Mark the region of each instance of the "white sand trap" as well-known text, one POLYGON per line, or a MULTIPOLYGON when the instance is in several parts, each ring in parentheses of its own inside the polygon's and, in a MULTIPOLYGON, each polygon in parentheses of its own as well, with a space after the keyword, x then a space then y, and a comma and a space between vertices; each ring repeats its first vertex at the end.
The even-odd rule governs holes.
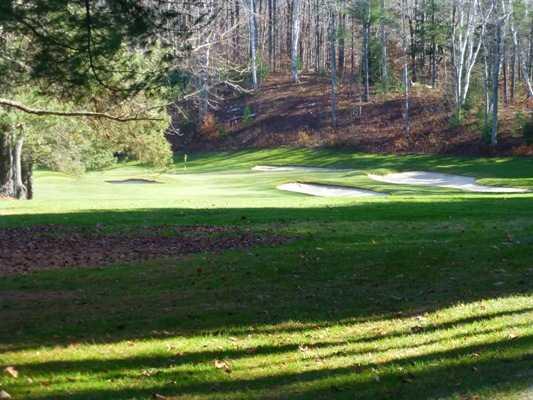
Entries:
POLYGON ((277 189, 287 191, 305 194, 322 197, 357 197, 380 196, 385 196, 387 194, 370 191, 371 190, 358 189, 347 187, 331 185, 316 184, 296 183, 288 183, 277 186, 277 189))
POLYGON ((318 167, 289 166, 256 166, 252 168, 253 171, 268 172, 335 172, 352 171, 354 170, 341 169, 318 167))
POLYGON ((523 193, 528 191, 524 189, 503 187, 487 186, 476 184, 476 179, 471 177, 428 172, 411 171, 413 172, 394 173, 386 175, 377 175, 369 174, 368 177, 376 181, 394 184, 419 185, 432 186, 457 189, 472 192, 499 193, 523 193))

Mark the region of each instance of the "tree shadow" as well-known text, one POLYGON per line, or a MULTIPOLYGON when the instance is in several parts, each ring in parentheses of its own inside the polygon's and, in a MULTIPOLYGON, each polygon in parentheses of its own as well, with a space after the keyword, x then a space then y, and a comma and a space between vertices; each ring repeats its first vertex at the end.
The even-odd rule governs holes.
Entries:
MULTIPOLYGON (((55 394, 53 399, 117 399, 148 398, 156 394, 167 396, 221 398, 278 398, 311 399, 325 398, 396 399, 426 399, 458 397, 484 392, 503 390, 511 390, 515 393, 530 388, 533 371, 531 367, 533 342, 533 337, 529 335, 512 340, 502 340, 476 345, 463 345, 452 350, 432 351, 410 356, 400 356, 388 361, 378 362, 344 362, 342 366, 330 367, 320 363, 313 367, 300 372, 268 372, 250 377, 242 377, 242 372, 237 369, 230 374, 215 370, 210 374, 195 371, 193 366, 202 363, 212 364, 213 359, 235 359, 251 356, 245 352, 202 352, 181 358, 152 356, 121 359, 60 362, 49 364, 31 364, 24 367, 28 373, 53 372, 75 376, 79 374, 104 373, 109 377, 107 387, 95 389, 79 389, 66 394, 55 394), (154 377, 146 379, 146 384, 133 387, 120 388, 112 383, 130 375, 128 369, 159 368, 154 377), (189 369, 180 368, 181 363, 192 363, 189 369)), ((294 346, 278 345, 257 349, 261 355, 284 354, 295 350, 294 346)))
POLYGON ((297 238, 287 245, 196 256, 101 268, 66 269, 6 278, 0 283, 1 290, 13 293, 42 293, 37 302, 31 297, 3 296, 0 305, 0 342, 5 349, 18 349, 88 340, 105 343, 147 337, 194 336, 201 332, 243 334, 252 329, 295 330, 289 321, 299 321, 305 329, 428 312, 463 302, 531 293, 530 245, 533 234, 533 215, 530 198, 511 195, 502 206, 502 199, 491 197, 468 198, 456 201, 367 203, 331 208, 226 209, 222 210, 162 209, 118 211, 96 211, 59 214, 4 216, 2 222, 5 226, 56 223, 90 227, 102 223, 120 225, 200 224, 236 225, 258 229, 256 225, 269 224, 260 229, 278 230, 297 238), (514 237, 516 243, 507 241, 508 228, 502 225, 502 219, 519 222, 521 227, 514 237), (477 227, 471 236, 468 231, 470 225, 477 227), (442 225, 427 232, 428 225, 442 225), (45 295, 64 292, 66 296, 45 295), (487 230, 480 230, 479 224, 485 224, 487 230), (343 229, 354 229, 348 236, 343 229), (448 225, 458 226, 447 232, 448 225))
MULTIPOLYGON (((66 346, 73 343, 109 344, 140 339, 193 338, 204 335, 232 335, 238 338, 254 335, 303 334, 307 331, 408 318, 445 309, 459 303, 531 295, 530 243, 533 236, 533 213, 529 197, 517 195, 504 197, 484 196, 428 202, 359 203, 331 208, 186 209, 106 210, 59 214, 3 216, 2 226, 22 226, 55 223, 92 227, 101 222, 118 226, 155 225, 232 225, 281 231, 298 239, 284 246, 257 248, 105 268, 67 269, 6 278, 0 282, 0 290, 12 293, 42 293, 37 301, 30 296, 0 301, 0 349, 5 351, 34 350, 41 346, 66 346), (511 241, 506 238, 509 227, 518 226, 511 241)), ((210 349, 176 355, 146 354, 135 357, 34 362, 20 366, 32 376, 42 376, 51 372, 60 376, 108 374, 111 382, 102 388, 81 387, 68 394, 54 394, 53 399, 124 399, 149 397, 156 393, 173 396, 219 398, 389 398, 400 399, 437 398, 508 387, 524 390, 533 378, 532 362, 533 337, 527 336, 503 340, 503 336, 514 329, 527 329, 527 324, 512 322, 529 314, 533 307, 522 306, 500 311, 482 311, 437 323, 403 326, 383 334, 363 332, 346 340, 312 340, 313 351, 327 352, 316 365, 294 372, 276 371, 274 359, 271 372, 241 376, 239 371, 206 373, 194 368, 200 365, 212 367, 214 359, 247 360, 252 357, 281 357, 301 351, 298 343, 279 343, 232 349, 210 349), (111 381, 144 369, 158 369, 157 375, 137 387, 120 388, 111 381), (441 350, 443 339, 438 334, 455 329, 448 339, 464 344, 452 350, 441 350), (368 352, 383 354, 383 362, 361 363, 360 357, 368 352), (483 324, 505 317, 505 325, 484 328, 483 324), (386 357, 391 351, 400 354, 403 344, 413 355, 386 357), (474 338, 496 336, 489 343, 471 344, 474 338), (335 351, 347 342, 353 349, 335 351)))

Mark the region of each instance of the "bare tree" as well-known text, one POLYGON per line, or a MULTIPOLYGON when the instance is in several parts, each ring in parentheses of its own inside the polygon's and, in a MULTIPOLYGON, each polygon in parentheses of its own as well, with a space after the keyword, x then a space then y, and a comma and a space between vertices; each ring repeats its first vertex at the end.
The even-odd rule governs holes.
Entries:
POLYGON ((301 0, 293 0, 292 15, 292 22, 291 45, 291 75, 293 82, 298 82, 299 79, 298 74, 298 49, 300 36, 301 16, 301 0))
POLYGON ((503 56, 503 41, 505 23, 508 16, 506 13, 505 1, 498 4, 498 0, 491 0, 492 16, 489 24, 490 36, 490 52, 490 63, 489 72, 491 88, 488 98, 489 102, 488 106, 488 110, 492 117, 490 125, 491 131, 490 142, 493 146, 497 144, 499 100, 499 91, 500 73, 503 56))
POLYGON ((408 57, 407 20, 408 18, 407 13, 409 9, 409 4, 408 0, 402 0, 401 25, 401 37, 403 57, 403 74, 404 96, 404 113, 403 115, 405 124, 405 128, 406 136, 409 137, 411 129, 410 128, 410 106, 409 102, 410 90, 410 83, 408 65, 408 57))
MULTIPOLYGON (((528 93, 528 97, 533 97, 533 88, 530 80, 530 76, 529 69, 527 63, 528 58, 526 52, 526 46, 523 45, 517 29, 516 28, 516 15, 513 11, 513 2, 509 0, 509 4, 507 7, 511 14, 510 29, 514 47, 517 51, 519 68, 521 68, 522 76, 528 93)), ((528 10, 526 7, 526 20, 528 20, 527 12, 528 10)), ((533 32, 533 28, 531 28, 531 32, 533 32)))
POLYGON ((369 102, 370 90, 370 70, 369 59, 370 55, 369 46, 370 35, 371 21, 371 7, 370 0, 366 0, 364 4, 363 15, 363 63, 364 85, 364 96, 363 98, 365 102, 369 102))
POLYGON ((453 7, 454 13, 452 32, 452 59, 454 75, 454 94, 457 110, 460 111, 466 100, 470 85, 471 75, 484 39, 487 21, 491 14, 493 9, 493 3, 485 10, 480 0, 454 0, 453 7))
POLYGON ((255 11, 256 9, 255 0, 249 0, 248 8, 249 22, 249 27, 250 35, 249 33, 250 44, 251 60, 252 82, 253 88, 257 89, 259 85, 258 81, 257 62, 257 23, 255 11))
POLYGON ((380 32, 381 50, 381 75, 382 83, 384 86, 385 91, 388 91, 389 76, 388 75, 388 64, 387 43, 387 39, 385 27, 386 13, 385 0, 381 0, 380 5, 380 24, 379 28, 380 32))
POLYGON ((336 56, 337 32, 336 22, 337 14, 337 9, 335 5, 336 4, 332 4, 330 10, 330 18, 329 37, 331 72, 331 86, 332 90, 331 99, 331 110, 333 128, 337 126, 337 79, 336 56))

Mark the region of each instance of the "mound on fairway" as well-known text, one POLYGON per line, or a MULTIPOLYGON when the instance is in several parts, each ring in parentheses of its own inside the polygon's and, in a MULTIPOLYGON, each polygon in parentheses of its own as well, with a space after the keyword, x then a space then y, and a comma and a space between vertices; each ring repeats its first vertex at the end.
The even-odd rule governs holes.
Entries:
POLYGON ((476 183, 476 179, 473 177, 418 171, 394 173, 382 176, 378 175, 369 174, 368 177, 376 181, 394 184, 417 185, 434 186, 448 188, 458 189, 471 192, 498 193, 526 193, 527 189, 489 186, 480 185, 476 183))
POLYGON ((133 179, 115 180, 109 180, 105 181, 106 183, 115 184, 158 184, 162 183, 154 180, 139 178, 131 178, 133 179))
POLYGON ((288 183, 277 186, 277 189, 287 191, 322 197, 357 197, 380 196, 386 196, 386 194, 376 192, 368 190, 340 186, 319 184, 299 183, 288 183))
POLYGON ((314 167, 292 166, 256 166, 252 168, 253 171, 266 172, 329 172, 350 171, 352 170, 338 169, 334 168, 314 167))

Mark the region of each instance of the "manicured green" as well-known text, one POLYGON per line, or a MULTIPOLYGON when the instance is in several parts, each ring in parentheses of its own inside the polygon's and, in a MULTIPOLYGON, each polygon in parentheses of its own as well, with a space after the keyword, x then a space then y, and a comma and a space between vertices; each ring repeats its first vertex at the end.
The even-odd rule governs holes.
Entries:
POLYGON ((367 179, 365 173, 422 169, 481 177, 481 183, 533 188, 533 159, 463 159, 450 157, 365 155, 334 150, 273 150, 190 155, 186 170, 179 155, 173 170, 160 173, 131 165, 74 178, 44 171, 36 172, 36 199, 30 202, 0 201, 0 227, 49 224, 117 228, 165 224, 205 224, 245 226, 256 231, 275 231, 295 239, 280 247, 261 247, 111 267, 56 270, 0 279, 0 366, 14 365, 20 373, 17 379, 1 373, 0 386, 16 399, 151 399, 155 394, 180 399, 254 399, 261 398, 322 399, 527 399, 533 395, 533 194, 475 194, 437 188, 385 185, 367 179), (355 186, 390 193, 388 197, 357 199, 325 199, 277 191, 276 184, 293 181, 324 182, 355 186), (250 168, 257 164, 343 167, 354 171, 299 173, 251 173, 250 168), (129 178, 152 178, 163 183, 150 185, 113 185, 104 181, 129 178))

